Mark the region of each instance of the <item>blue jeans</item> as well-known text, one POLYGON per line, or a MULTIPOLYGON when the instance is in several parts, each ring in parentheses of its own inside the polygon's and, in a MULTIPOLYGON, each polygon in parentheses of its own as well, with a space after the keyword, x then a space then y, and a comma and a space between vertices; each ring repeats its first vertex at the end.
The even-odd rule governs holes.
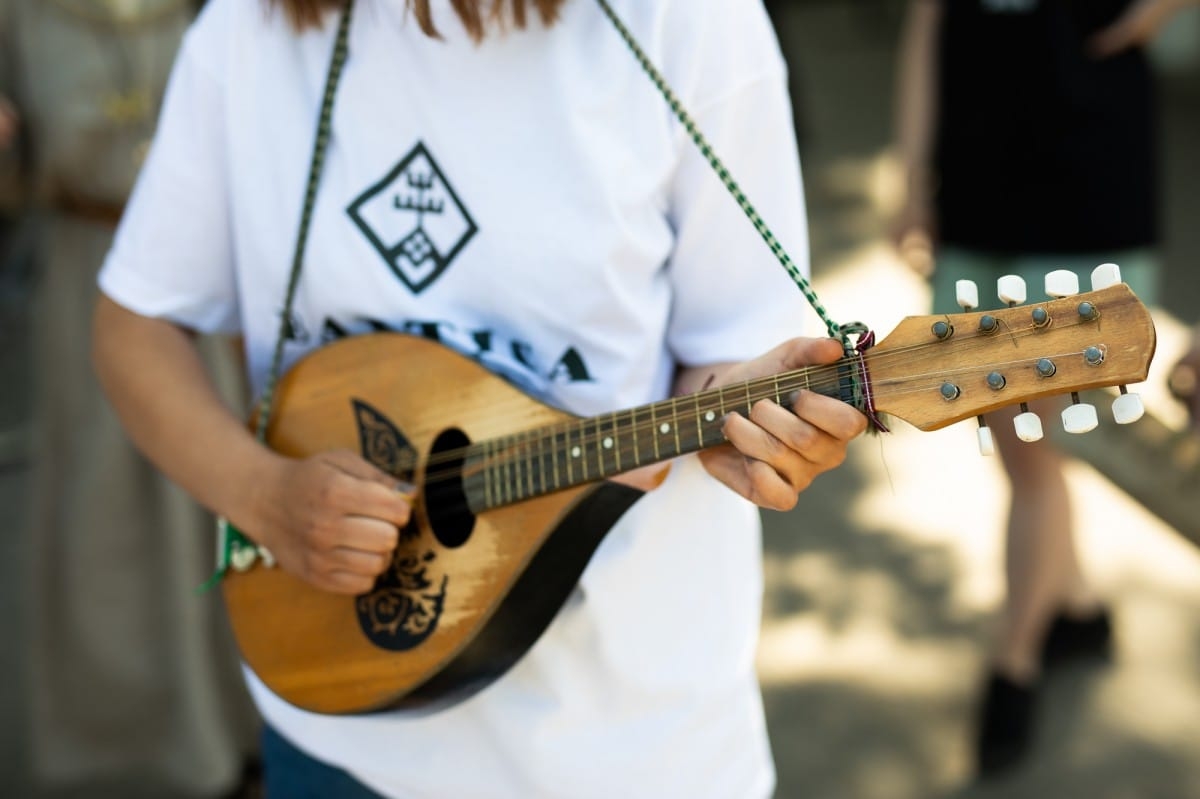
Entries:
POLYGON ((301 751, 268 725, 264 725, 261 737, 261 754, 263 766, 264 791, 266 799, 385 799, 359 782, 344 771, 321 762, 301 751))

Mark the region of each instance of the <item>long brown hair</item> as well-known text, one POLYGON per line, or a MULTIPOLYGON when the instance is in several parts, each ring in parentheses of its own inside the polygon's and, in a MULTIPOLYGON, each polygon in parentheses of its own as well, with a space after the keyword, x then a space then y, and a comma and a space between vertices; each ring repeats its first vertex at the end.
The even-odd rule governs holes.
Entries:
MULTIPOLYGON (((451 4, 470 35, 477 41, 483 37, 488 19, 509 19, 519 28, 526 27, 529 7, 534 9, 545 25, 550 25, 557 19, 558 13, 565 0, 451 0, 451 4)), ((324 12, 341 8, 346 0, 268 0, 269 4, 281 7, 298 29, 320 26, 324 12)), ((414 15, 420 28, 425 34, 437 38, 439 34, 433 23, 429 0, 406 0, 407 5, 414 15)))

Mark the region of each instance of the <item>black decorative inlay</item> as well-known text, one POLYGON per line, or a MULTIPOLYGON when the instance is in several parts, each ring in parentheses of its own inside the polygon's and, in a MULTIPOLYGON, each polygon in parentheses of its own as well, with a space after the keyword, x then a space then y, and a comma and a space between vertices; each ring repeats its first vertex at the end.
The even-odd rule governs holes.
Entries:
MULTIPOLYGON (((356 598, 356 612, 361 629, 370 641, 381 648, 393 651, 407 651, 420 644, 434 631, 443 609, 449 575, 438 574, 435 552, 422 544, 415 516, 400 533, 398 546, 389 569, 379 577, 372 591, 356 598)), ((381 412, 359 399, 352 399, 359 435, 362 456, 380 469, 410 484, 414 482, 417 453, 400 430, 381 412)))
POLYGON ((479 229, 424 144, 419 142, 390 172, 355 199, 347 209, 347 213, 392 270, 416 294, 420 293, 439 277, 479 229))

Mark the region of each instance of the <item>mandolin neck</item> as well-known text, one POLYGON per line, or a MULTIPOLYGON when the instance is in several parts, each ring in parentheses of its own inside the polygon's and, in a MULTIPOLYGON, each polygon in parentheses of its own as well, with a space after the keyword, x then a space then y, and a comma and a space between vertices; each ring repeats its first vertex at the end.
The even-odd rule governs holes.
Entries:
POLYGON ((465 489, 473 510, 479 512, 610 477, 724 443, 723 418, 732 412, 748 417, 753 404, 765 399, 790 408, 798 391, 809 390, 850 402, 858 360, 847 358, 833 364, 810 367, 681 396, 630 409, 536 429, 471 445, 464 474, 465 489))

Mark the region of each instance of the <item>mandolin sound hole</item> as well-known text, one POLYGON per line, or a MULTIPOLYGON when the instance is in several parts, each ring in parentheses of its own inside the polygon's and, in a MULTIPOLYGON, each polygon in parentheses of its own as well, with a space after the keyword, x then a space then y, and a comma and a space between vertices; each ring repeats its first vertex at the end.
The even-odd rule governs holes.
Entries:
POLYGON ((435 538, 445 547, 454 548, 461 546, 469 539, 474 527, 475 517, 469 507, 463 480, 463 468, 469 440, 461 430, 453 428, 441 432, 433 443, 425 478, 425 499, 427 516, 435 538))

